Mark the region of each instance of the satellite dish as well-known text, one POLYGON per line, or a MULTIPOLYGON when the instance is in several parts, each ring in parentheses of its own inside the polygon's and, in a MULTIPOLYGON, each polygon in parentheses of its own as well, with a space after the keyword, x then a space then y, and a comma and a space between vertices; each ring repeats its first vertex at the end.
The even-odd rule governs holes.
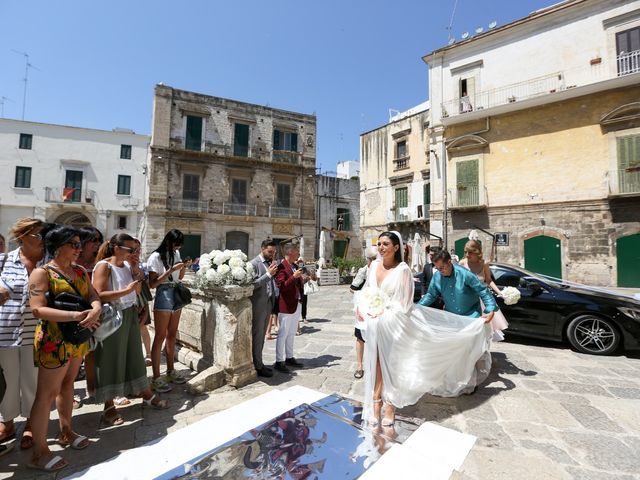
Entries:
POLYGON ((489 29, 492 29, 496 27, 497 23, 496 21, 492 21, 489 25, 489 29))
POLYGON ((475 33, 478 34, 482 33, 484 31, 483 27, 478 27, 475 29, 475 33))
POLYGON ((465 39, 469 37, 469 32, 464 32, 461 36, 462 39, 465 39))
POLYGON ((455 43, 455 38, 450 38, 448 41, 448 45, 453 45, 451 44, 455 43))

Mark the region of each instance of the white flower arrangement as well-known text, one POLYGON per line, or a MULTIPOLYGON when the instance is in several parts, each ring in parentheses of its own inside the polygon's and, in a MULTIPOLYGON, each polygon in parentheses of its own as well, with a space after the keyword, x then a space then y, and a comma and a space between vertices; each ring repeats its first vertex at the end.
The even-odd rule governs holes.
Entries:
POLYGON ((506 305, 513 305, 517 303, 521 297, 520 291, 514 287, 506 287, 501 290, 501 297, 503 298, 506 305))
POLYGON ((368 287, 362 290, 360 300, 358 304, 358 309, 364 314, 373 317, 380 316, 388 305, 390 298, 383 290, 373 287, 368 287))
POLYGON ((237 285, 243 286, 251 284, 254 278, 255 272, 252 264, 247 261, 247 256, 240 250, 214 250, 210 252, 201 254, 199 264, 200 268, 197 273, 197 285, 200 287, 214 286, 237 285))

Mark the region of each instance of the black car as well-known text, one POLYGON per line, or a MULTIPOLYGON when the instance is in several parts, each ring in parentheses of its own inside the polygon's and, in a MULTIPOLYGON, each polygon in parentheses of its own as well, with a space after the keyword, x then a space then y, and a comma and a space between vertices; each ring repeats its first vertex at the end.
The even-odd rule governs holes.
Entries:
POLYGON ((490 267, 494 281, 499 288, 510 286, 519 289, 522 298, 514 305, 505 305, 503 300, 499 297, 498 304, 510 324, 506 331, 507 335, 511 334, 556 341, 568 340, 573 347, 583 353, 602 355, 613 353, 621 345, 627 350, 640 350, 640 301, 628 296, 578 287, 557 282, 515 266, 503 264, 492 264, 490 267))
POLYGON ((419 272, 419 273, 414 274, 413 278, 414 280, 414 296, 413 300, 416 304, 420 299, 426 292, 423 292, 422 282, 423 276, 423 272, 419 272))

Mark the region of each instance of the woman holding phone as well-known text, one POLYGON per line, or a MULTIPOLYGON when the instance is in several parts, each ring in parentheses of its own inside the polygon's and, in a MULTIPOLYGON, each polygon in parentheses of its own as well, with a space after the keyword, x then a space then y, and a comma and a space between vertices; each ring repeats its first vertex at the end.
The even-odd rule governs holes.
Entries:
POLYGON ((142 348, 137 311, 137 294, 140 290, 140 280, 134 280, 130 266, 125 261, 138 250, 135 240, 127 234, 121 233, 114 236, 100 247, 92 281, 94 287, 102 302, 110 302, 122 317, 122 326, 96 347, 95 354, 95 371, 96 385, 95 398, 97 402, 104 402, 103 421, 112 426, 124 423, 114 404, 114 397, 141 394, 145 405, 160 409, 169 407, 167 401, 158 399, 150 390, 142 348))
POLYGON ((155 330, 151 353, 153 376, 152 387, 157 393, 169 392, 172 388, 168 383, 183 384, 187 379, 177 374, 174 369, 174 356, 177 331, 182 307, 176 304, 174 297, 175 284, 184 277, 187 268, 191 267, 191 261, 182 263, 179 251, 184 242, 184 235, 178 229, 172 229, 165 236, 159 247, 151 254, 147 261, 147 267, 149 271, 149 286, 156 289, 153 311, 155 330), (160 377, 160 367, 161 353, 163 342, 165 342, 166 361, 167 367, 166 377, 160 377))

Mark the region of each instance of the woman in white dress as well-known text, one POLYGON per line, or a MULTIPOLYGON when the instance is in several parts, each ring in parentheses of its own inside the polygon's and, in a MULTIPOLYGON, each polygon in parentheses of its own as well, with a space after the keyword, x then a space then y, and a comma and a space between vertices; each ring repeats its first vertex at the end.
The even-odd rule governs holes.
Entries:
MULTIPOLYGON (((483 257, 481 244, 475 240, 469 240, 465 245, 464 249, 465 257, 459 262, 460 266, 466 268, 476 275, 480 281, 484 283, 494 292, 500 297, 501 292, 492 279, 490 270, 489 263, 484 261, 483 257)), ((508 321, 499 309, 494 312, 491 324, 493 334, 492 341, 500 341, 504 340, 504 335, 502 331, 508 328, 508 321)))
POLYGON ((392 426, 395 420, 395 409, 415 403, 426 393, 442 396, 455 396, 470 391, 487 377, 490 369, 489 341, 490 327, 484 323, 484 319, 465 317, 419 305, 413 304, 413 274, 402 258, 403 246, 398 232, 385 232, 379 236, 378 247, 380 259, 373 262, 369 270, 365 288, 356 294, 356 315, 365 340, 365 385, 363 417, 373 426, 379 423, 384 400, 384 416, 381 422, 383 426, 392 426))

